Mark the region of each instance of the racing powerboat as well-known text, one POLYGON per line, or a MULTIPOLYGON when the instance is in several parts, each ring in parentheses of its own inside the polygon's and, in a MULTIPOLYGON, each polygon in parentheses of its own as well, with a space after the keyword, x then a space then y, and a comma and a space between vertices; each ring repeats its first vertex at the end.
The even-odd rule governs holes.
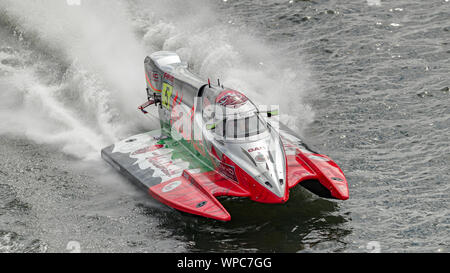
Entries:
POLYGON ((203 80, 189 71, 186 65, 175 52, 160 51, 146 57, 144 62, 147 87, 147 101, 138 108, 146 115, 152 114, 150 108, 155 106, 160 124, 159 129, 130 137, 102 150, 102 158, 124 175, 144 188, 156 199, 172 208, 189 213, 223 221, 231 221, 231 216, 216 197, 224 196, 247 197, 256 202, 269 203, 285 203, 289 198, 290 189, 298 185, 302 186, 322 198, 345 200, 349 198, 348 183, 341 169, 333 160, 310 149, 295 132, 279 121, 278 110, 270 109, 261 110, 244 94, 235 90, 203 80))

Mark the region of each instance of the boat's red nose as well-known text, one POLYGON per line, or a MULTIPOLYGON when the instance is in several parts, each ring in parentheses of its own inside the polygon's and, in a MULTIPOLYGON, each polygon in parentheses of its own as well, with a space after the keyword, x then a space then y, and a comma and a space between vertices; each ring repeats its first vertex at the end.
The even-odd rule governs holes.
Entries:
POLYGON ((322 189, 325 189, 326 193, 318 187, 310 184, 309 190, 321 196, 329 198, 333 198, 343 200, 347 200, 349 197, 349 193, 348 184, 346 179, 342 171, 336 163, 328 157, 324 155, 308 153, 304 153, 300 151, 297 154, 297 159, 299 162, 302 161, 307 164, 316 175, 318 182, 322 185, 322 189))
MULTIPOLYGON (((283 195, 279 196, 270 190, 270 186, 269 186, 257 181, 254 177, 250 175, 245 171, 237 165, 235 165, 236 173, 239 184, 245 188, 249 193, 249 198, 254 201, 264 203, 285 203, 289 198, 289 191, 287 185, 283 185, 283 195)), ((266 182, 269 183, 275 183, 274 181, 266 182)), ((278 181, 279 184, 282 181, 278 181)), ((287 183, 284 181, 282 183, 287 183)))
POLYGON ((345 180, 343 181, 334 181, 332 180, 331 184, 332 188, 331 192, 333 197, 334 197, 341 200, 345 200, 349 199, 349 191, 347 182, 345 180))

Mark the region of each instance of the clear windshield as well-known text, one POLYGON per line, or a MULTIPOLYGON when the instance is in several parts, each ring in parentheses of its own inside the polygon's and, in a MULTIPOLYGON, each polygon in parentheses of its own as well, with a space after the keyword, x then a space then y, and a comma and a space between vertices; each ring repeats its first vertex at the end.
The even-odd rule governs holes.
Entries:
POLYGON ((228 119, 221 121, 217 122, 214 127, 214 132, 219 135, 228 138, 228 139, 249 137, 263 133, 266 129, 265 124, 261 120, 257 114, 252 116, 239 119, 228 119))

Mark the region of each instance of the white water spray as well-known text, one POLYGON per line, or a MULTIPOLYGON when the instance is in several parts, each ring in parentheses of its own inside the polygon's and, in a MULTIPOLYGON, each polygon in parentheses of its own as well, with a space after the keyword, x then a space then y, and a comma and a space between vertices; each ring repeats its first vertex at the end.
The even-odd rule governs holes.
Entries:
POLYGON ((8 76, 0 76, 3 100, 0 104, 0 133, 22 134, 37 142, 61 145, 63 151, 81 158, 99 158, 100 149, 127 135, 151 128, 147 119, 140 116, 135 109, 145 100, 143 58, 156 50, 169 50, 177 52, 183 60, 188 62, 193 70, 204 78, 219 79, 227 86, 244 92, 258 104, 280 104, 281 112, 287 114, 283 109, 289 109, 289 115, 285 115, 289 121, 293 117, 302 117, 303 123, 313 120, 311 112, 302 102, 302 97, 311 87, 307 69, 299 69, 298 62, 283 62, 282 52, 277 52, 274 46, 264 44, 263 40, 252 37, 246 29, 233 26, 219 20, 220 16, 207 1, 155 1, 83 0, 80 6, 70 6, 64 1, 52 0, 24 1, 2 0, 0 4, 0 13, 7 15, 16 33, 15 38, 21 43, 17 52, 0 58, 14 58, 25 64, 20 67, 2 67, 8 71, 8 76), (58 76, 56 70, 64 68, 64 76, 58 76), (54 67, 47 74, 43 67, 54 67))

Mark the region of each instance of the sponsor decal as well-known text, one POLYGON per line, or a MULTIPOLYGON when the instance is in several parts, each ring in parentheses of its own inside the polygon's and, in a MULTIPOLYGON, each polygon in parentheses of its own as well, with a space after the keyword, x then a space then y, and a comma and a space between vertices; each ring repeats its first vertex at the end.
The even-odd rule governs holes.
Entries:
POLYGON ((130 159, 135 159, 136 161, 131 165, 137 165, 141 171, 150 169, 154 172, 141 172, 148 176, 161 178, 160 184, 182 175, 184 169, 189 169, 191 162, 181 158, 174 159, 173 156, 174 151, 171 147, 169 149, 171 138, 164 135, 163 136, 159 130, 134 136, 119 142, 114 145, 112 153, 121 153, 129 156, 130 159), (166 147, 166 139, 169 146, 166 147))
POLYGON ((183 183, 180 181, 174 181, 176 182, 172 182, 163 187, 162 192, 165 193, 169 192, 175 189, 181 185, 183 183))
POLYGON ((161 92, 161 90, 157 89, 153 86, 152 82, 149 77, 147 72, 146 74, 145 72, 146 79, 148 84, 154 92, 161 92))
POLYGON ((200 208, 206 205, 207 203, 207 201, 203 201, 203 202, 198 203, 196 207, 199 208, 200 208))
MULTIPOLYGON (((176 165, 176 162, 172 161, 170 158, 163 156, 156 156, 158 157, 154 157, 148 158, 148 162, 149 162, 166 176, 168 177, 172 177, 178 175, 180 175, 183 170, 184 169, 176 165)), ((177 163, 182 163, 182 161, 181 161, 177 163)))
POLYGON ((255 160, 257 163, 261 163, 266 162, 266 157, 262 154, 261 153, 259 154, 256 156, 255 155, 255 160))
POLYGON ((174 81, 174 77, 171 75, 167 73, 164 73, 164 79, 170 81, 168 82, 173 82, 174 81))
POLYGON ((158 82, 159 82, 160 78, 158 73, 153 73, 152 75, 153 81, 158 82))
POLYGON ((145 153, 152 152, 156 150, 160 149, 164 147, 164 145, 151 145, 153 146, 149 146, 138 150, 132 153, 131 155, 136 155, 145 153))
POLYGON ((172 85, 167 83, 163 83, 163 88, 161 98, 161 105, 170 110, 171 106, 171 99, 173 91, 173 87, 172 85))
POLYGON ((234 166, 232 166, 222 162, 220 162, 217 170, 226 177, 236 182, 238 181, 236 175, 234 166))
POLYGON ((226 91, 222 92, 217 98, 215 102, 223 106, 230 106, 234 108, 238 108, 244 104, 248 101, 248 98, 240 92, 232 90, 228 90, 230 91, 226 91))
POLYGON ((247 151, 250 153, 257 151, 265 150, 265 147, 254 147, 256 148, 251 148, 247 151))

